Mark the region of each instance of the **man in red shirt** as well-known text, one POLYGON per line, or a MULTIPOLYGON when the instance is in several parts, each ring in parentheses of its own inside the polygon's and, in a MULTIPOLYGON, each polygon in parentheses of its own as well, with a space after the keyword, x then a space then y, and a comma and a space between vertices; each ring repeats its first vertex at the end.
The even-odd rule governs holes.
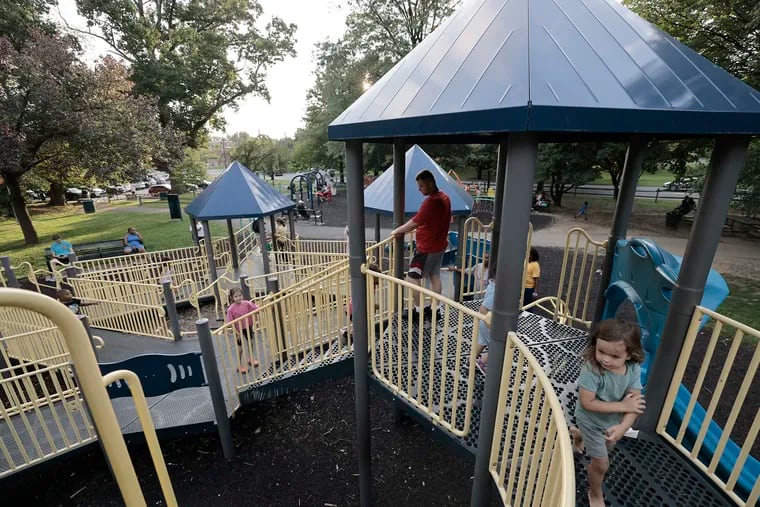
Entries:
MULTIPOLYGON (((444 192, 438 189, 434 176, 429 170, 424 170, 417 174, 416 179, 419 191, 426 197, 416 215, 407 222, 394 230, 391 235, 395 236, 402 235, 416 230, 416 247, 410 266, 408 277, 411 282, 421 286, 423 278, 427 278, 430 283, 430 289, 441 295, 442 288, 440 272, 443 255, 448 245, 448 233, 451 216, 451 206, 449 198, 444 192)), ((420 298, 415 305, 415 311, 419 312, 424 298, 420 293, 420 298)), ((430 308, 426 306, 425 311, 426 316, 432 316, 430 308)))

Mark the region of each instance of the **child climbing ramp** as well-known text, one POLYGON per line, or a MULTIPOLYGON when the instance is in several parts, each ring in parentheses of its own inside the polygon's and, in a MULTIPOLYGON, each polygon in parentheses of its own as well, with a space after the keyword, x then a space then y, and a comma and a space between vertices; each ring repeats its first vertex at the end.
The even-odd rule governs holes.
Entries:
POLYGON ((226 322, 238 321, 234 325, 237 337, 238 358, 239 364, 237 371, 242 374, 248 373, 247 365, 253 366, 255 368, 259 366, 259 361, 252 357, 248 357, 247 363, 242 360, 246 350, 251 350, 251 346, 245 346, 251 344, 254 333, 254 320, 253 316, 249 314, 259 308, 257 305, 245 299, 240 288, 232 288, 229 293, 230 303, 226 313, 226 322), (249 316, 246 318, 241 318, 247 315, 249 316), (242 342, 245 338, 246 343, 242 342))

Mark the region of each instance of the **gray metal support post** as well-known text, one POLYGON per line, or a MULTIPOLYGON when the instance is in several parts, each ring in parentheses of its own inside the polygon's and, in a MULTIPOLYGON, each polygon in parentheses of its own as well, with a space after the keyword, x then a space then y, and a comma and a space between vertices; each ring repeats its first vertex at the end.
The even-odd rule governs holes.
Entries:
POLYGON ((272 251, 276 251, 277 249, 277 243, 275 239, 276 223, 276 219, 274 215, 270 215, 269 218, 270 218, 271 236, 271 245, 272 251))
MULTIPOLYGON (((465 217, 459 216, 457 219, 457 230, 458 238, 457 253, 455 262, 456 267, 460 267, 462 265, 462 261, 464 250, 466 243, 466 239, 464 236, 465 217)), ((454 300, 460 301, 461 287, 464 277, 462 273, 458 271, 453 271, 454 285, 454 300)))
POLYGON ((381 218, 380 214, 376 214, 375 217, 375 242, 380 242, 381 240, 380 226, 381 224, 381 218))
MULTIPOLYGON (((209 284, 213 284, 217 279, 218 278, 213 249, 213 241, 211 235, 209 224, 207 220, 202 220, 202 226, 204 233, 204 242, 206 251, 209 270, 209 284)), ((214 284, 213 289, 215 299, 217 302, 221 302, 219 290, 217 284, 214 284)))
MULTIPOLYGON (((406 173, 404 144, 400 142, 394 142, 393 147, 393 162, 394 200, 393 225, 394 229, 402 225, 405 221, 405 177, 406 173)), ((404 238, 400 236, 394 239, 394 249, 395 255, 393 260, 393 267, 392 272, 395 277, 400 279, 404 279, 404 268, 403 264, 404 254, 404 238)))
POLYGON ((749 137, 718 137, 713 149, 708 172, 675 287, 674 287, 667 317, 662 331, 660 344, 650 372, 646 391, 647 405, 646 410, 639 420, 639 428, 647 432, 655 431, 685 338, 695 306, 700 303, 709 272, 721 235, 725 219, 746 154, 749 137))
MULTIPOLYGON (((503 200, 510 203, 509 208, 502 206, 500 210, 500 236, 511 239, 498 251, 497 263, 490 263, 499 267, 495 277, 496 288, 491 328, 491 343, 489 347, 488 363, 482 408, 471 501, 471 505, 477 507, 490 505, 492 486, 489 465, 499 395, 507 332, 517 330, 527 236, 529 228, 530 208, 538 143, 532 134, 514 134, 509 136, 506 154, 506 177, 504 183, 503 200)), ((497 195, 502 182, 497 180, 497 195)), ((500 149, 500 159, 504 150, 500 149)))
POLYGON ((229 240, 230 242, 230 252, 233 270, 235 274, 239 274, 239 260, 233 225, 231 219, 227 219, 226 221, 229 240))
POLYGON ((242 273, 239 278, 240 285, 243 296, 245 300, 252 300, 251 295, 250 288, 247 282, 248 276, 242 273))
POLYGON ((194 244, 197 246, 199 245, 199 239, 197 231, 197 221, 195 218, 191 217, 191 232, 194 244))
MULTIPOLYGON (((506 168, 509 145, 509 141, 503 141, 499 143, 498 150, 497 167, 495 183, 496 191, 495 189, 494 209, 493 213, 490 256, 489 269, 489 278, 493 278, 495 274, 496 264, 493 260, 497 259, 500 234, 500 228, 502 216, 502 211, 504 203, 506 168)), ((532 193, 532 188, 528 193, 532 193)))
POLYGON ((69 263, 65 269, 67 278, 75 278, 77 275, 77 268, 73 264, 78 261, 78 257, 77 257, 76 253, 69 253, 68 256, 69 263))
POLYGON ((196 326, 206 378, 209 387, 216 423, 220 437, 224 457, 229 460, 234 458, 235 452, 223 389, 209 324, 207 318, 203 318, 196 321, 196 326))
POLYGON ((296 236, 295 221, 294 216, 294 212, 292 208, 288 210, 288 219, 290 234, 290 239, 295 242, 296 236))
POLYGON ((0 266, 1 264, 5 275, 6 281, 7 286, 13 288, 19 288, 19 284, 14 272, 11 267, 10 257, 6 256, 2 256, 0 259, 0 266))
POLYGON ((359 480, 360 506, 367 507, 372 504, 371 489, 371 437, 369 404, 368 367, 369 356, 368 350, 366 278, 361 272, 361 265, 366 262, 365 251, 364 197, 363 186, 363 151, 361 142, 351 141, 346 143, 346 160, 348 191, 349 245, 351 292, 353 310, 354 350, 354 371, 356 406, 357 436, 357 447, 359 466, 359 480))
POLYGON ((620 190, 617 200, 611 229, 599 286, 593 321, 598 322, 602 317, 606 301, 604 294, 610 282, 616 242, 626 237, 636 193, 637 184, 640 176, 647 140, 640 136, 633 136, 629 142, 621 182, 620 190))
POLYGON ((171 282, 167 281, 163 281, 161 284, 162 286, 170 329, 175 341, 181 341, 181 330, 174 294, 171 286, 171 282))
POLYGON ((262 264, 265 275, 269 275, 270 271, 269 254, 266 248, 266 236, 265 223, 263 219, 258 219, 259 235, 259 240, 260 248, 262 255, 262 264))

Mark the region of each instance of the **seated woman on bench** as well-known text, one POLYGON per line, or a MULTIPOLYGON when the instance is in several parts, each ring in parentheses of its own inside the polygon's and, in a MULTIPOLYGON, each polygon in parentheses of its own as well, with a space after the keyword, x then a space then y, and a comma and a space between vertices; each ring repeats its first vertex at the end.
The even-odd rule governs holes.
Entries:
POLYGON ((123 242, 125 246, 124 251, 125 254, 128 254, 136 252, 145 254, 146 250, 144 246, 144 242, 140 233, 134 228, 130 226, 127 233, 123 238, 123 242))
POLYGON ((309 211, 305 206, 303 200, 299 200, 296 206, 296 210, 297 212, 302 218, 309 219, 309 215, 308 211, 309 211))

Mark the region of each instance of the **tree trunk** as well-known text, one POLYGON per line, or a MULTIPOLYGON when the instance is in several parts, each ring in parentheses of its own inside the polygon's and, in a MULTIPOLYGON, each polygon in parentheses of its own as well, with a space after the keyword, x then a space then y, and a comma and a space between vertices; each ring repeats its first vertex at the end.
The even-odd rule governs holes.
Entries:
POLYGON ((26 206, 17 175, 6 175, 6 185, 10 192, 11 203, 18 222, 22 230, 26 246, 39 244, 39 239, 26 206))
POLYGON ((48 192, 49 199, 48 206, 66 206, 65 189, 62 183, 58 182, 51 182, 48 192))

